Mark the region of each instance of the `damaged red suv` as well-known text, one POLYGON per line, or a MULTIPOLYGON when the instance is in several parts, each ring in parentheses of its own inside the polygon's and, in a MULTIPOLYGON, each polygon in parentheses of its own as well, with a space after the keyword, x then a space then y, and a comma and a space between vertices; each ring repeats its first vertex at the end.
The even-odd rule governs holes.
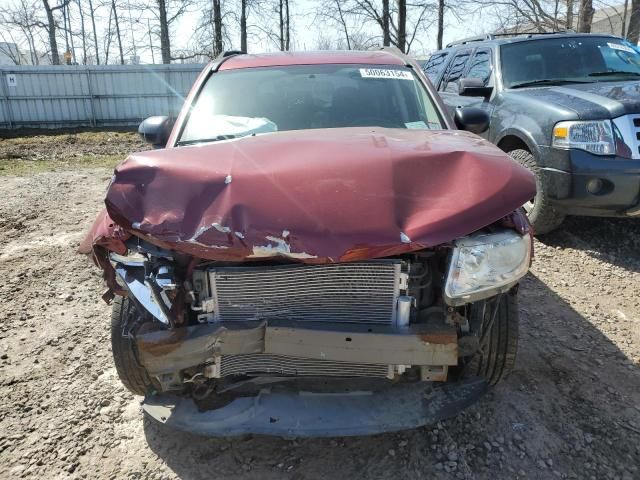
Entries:
POLYGON ((514 364, 518 331, 517 286, 531 264, 532 233, 520 206, 536 194, 533 176, 496 147, 475 135, 489 127, 487 115, 480 109, 459 109, 452 120, 418 66, 411 60, 391 50, 371 52, 282 53, 259 55, 227 53, 206 67, 194 85, 177 120, 154 116, 141 124, 140 133, 158 149, 131 155, 116 168, 105 199, 106 206, 82 246, 103 270, 109 290, 104 299, 113 303, 112 342, 115 367, 126 388, 145 397, 144 409, 151 417, 174 427, 208 435, 256 433, 290 436, 336 436, 368 434, 412 428, 450 416, 470 404, 506 375, 514 364))

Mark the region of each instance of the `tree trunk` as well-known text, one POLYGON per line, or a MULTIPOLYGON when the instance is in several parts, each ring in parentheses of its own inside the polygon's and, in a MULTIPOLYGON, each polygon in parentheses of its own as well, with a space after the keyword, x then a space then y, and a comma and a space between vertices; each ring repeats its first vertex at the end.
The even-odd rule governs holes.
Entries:
POLYGON ((283 8, 283 0, 279 0, 279 30, 280 34, 279 38, 280 42, 280 50, 283 51, 285 50, 284 33, 284 29, 283 8))
POLYGON ((120 57, 120 62, 123 66, 125 63, 123 52, 122 42, 120 29, 115 0, 112 0, 112 10, 115 23, 117 40, 118 42, 120 57))
POLYGON ((93 7, 92 0, 89 0, 90 14, 90 16, 92 24, 93 35, 95 48, 96 64, 98 65, 100 64, 99 51, 97 33, 95 21, 94 9, 93 7))
POLYGON ((383 46, 390 46, 391 43, 390 38, 390 19, 389 4, 389 0, 383 0, 382 5, 383 3, 383 12, 382 16, 383 24, 383 46))
POLYGON ((624 5, 623 15, 622 17, 621 36, 624 37, 626 36, 626 28, 628 12, 628 0, 625 0, 624 5))
POLYGON ((401 52, 406 53, 406 6, 406 0, 398 0, 398 33, 397 46, 401 52))
POLYGON ((437 49, 439 50, 443 48, 443 36, 444 22, 445 4, 445 0, 438 0, 438 7, 437 30, 437 49))
POLYGON ((241 45, 241 51, 245 53, 248 51, 247 46, 247 0, 241 0, 241 12, 240 23, 241 45))
POLYGON ((591 27, 594 11, 592 3, 592 0, 581 0, 581 4, 579 17, 578 22, 578 32, 585 33, 591 33, 591 27))
POLYGON ((162 60, 163 64, 167 64, 171 63, 171 54, 169 33, 167 17, 166 5, 165 0, 157 0, 158 10, 159 8, 160 30, 161 52, 162 60))
POLYGON ((341 24, 342 25, 348 50, 351 50, 351 43, 348 31, 346 20, 345 20, 341 5, 341 0, 335 0, 335 2, 339 16, 341 24))
POLYGON ((76 0, 77 5, 80 15, 81 25, 82 45, 82 49, 83 55, 82 62, 85 66, 87 63, 87 57, 86 36, 84 18, 84 14, 80 0, 76 0))
POLYGON ((49 44, 51 52, 51 63, 54 65, 60 65, 60 59, 59 55, 57 42, 56 37, 56 27, 55 20, 53 15, 53 11, 49 5, 48 0, 43 0, 43 4, 46 12, 48 26, 49 44))
POLYGON ((567 12, 566 15, 566 29, 568 30, 572 30, 573 28, 574 14, 574 0, 567 0, 566 3, 567 12))
POLYGON ((286 35, 285 50, 288 51, 290 50, 290 21, 289 6, 289 2, 288 0, 284 0, 285 4, 285 20, 286 18, 285 29, 286 35))
POLYGON ((627 39, 635 45, 637 45, 640 37, 640 0, 632 0, 631 5, 631 12, 627 34, 627 39))
POLYGON ((214 37, 214 57, 215 57, 221 54, 223 50, 222 29, 221 2, 220 0, 213 0, 214 29, 215 30, 214 37))

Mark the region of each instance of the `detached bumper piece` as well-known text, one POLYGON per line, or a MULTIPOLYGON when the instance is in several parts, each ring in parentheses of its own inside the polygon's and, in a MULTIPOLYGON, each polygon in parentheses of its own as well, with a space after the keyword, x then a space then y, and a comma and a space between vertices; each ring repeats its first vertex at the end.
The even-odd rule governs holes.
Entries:
POLYGON ((445 380, 447 367, 458 364, 458 347, 455 327, 443 324, 431 325, 415 325, 402 329, 389 326, 347 325, 337 323, 326 323, 264 322, 224 322, 143 333, 139 333, 136 337, 139 360, 149 374, 157 378, 164 391, 180 387, 179 372, 190 367, 204 366, 204 378, 219 378, 235 374, 273 374, 342 377, 347 376, 394 377, 393 371, 409 366, 439 367, 441 374, 436 378, 426 369, 423 380, 445 380))
POLYGON ((263 390, 257 396, 237 398, 226 405, 213 410, 199 411, 195 403, 189 398, 164 394, 146 397, 142 407, 148 415, 169 427, 205 436, 234 436, 246 434, 260 434, 289 437, 330 437, 367 435, 405 430, 434 423, 453 416, 476 401, 487 391, 487 384, 483 379, 473 378, 453 384, 428 384, 420 383, 391 386, 387 389, 375 392, 321 393, 296 392, 263 390))

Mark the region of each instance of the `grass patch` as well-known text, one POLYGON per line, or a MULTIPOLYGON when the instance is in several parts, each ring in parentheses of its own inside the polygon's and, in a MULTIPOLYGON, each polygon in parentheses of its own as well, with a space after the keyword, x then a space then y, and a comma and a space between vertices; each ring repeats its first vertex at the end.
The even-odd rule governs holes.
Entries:
POLYGON ((25 176, 43 172, 77 170, 95 168, 113 168, 126 157, 122 155, 79 155, 53 160, 37 160, 7 159, 0 158, 0 176, 25 176))

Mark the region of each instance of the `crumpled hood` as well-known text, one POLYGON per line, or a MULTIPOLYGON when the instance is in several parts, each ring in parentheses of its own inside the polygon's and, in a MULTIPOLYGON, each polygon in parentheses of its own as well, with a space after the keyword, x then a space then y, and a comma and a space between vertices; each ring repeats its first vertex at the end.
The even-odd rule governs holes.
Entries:
MULTIPOLYGON (((470 233, 511 213, 535 195, 535 183, 532 175, 496 147, 474 135, 459 131, 435 131, 371 128, 347 128, 283 132, 195 146, 172 148, 134 154, 117 167, 105 200, 108 214, 118 226, 159 246, 170 248, 204 259, 242 261, 279 255, 307 262, 331 262, 384 257, 438 245, 470 233)), ((105 228, 112 225, 104 216, 97 222, 105 228)))
POLYGON ((640 113, 640 82, 634 81, 598 82, 545 87, 539 87, 509 91, 512 95, 523 96, 539 100, 543 109, 545 104, 554 109, 563 108, 575 112, 577 118, 585 120, 615 118, 627 114, 640 113))

